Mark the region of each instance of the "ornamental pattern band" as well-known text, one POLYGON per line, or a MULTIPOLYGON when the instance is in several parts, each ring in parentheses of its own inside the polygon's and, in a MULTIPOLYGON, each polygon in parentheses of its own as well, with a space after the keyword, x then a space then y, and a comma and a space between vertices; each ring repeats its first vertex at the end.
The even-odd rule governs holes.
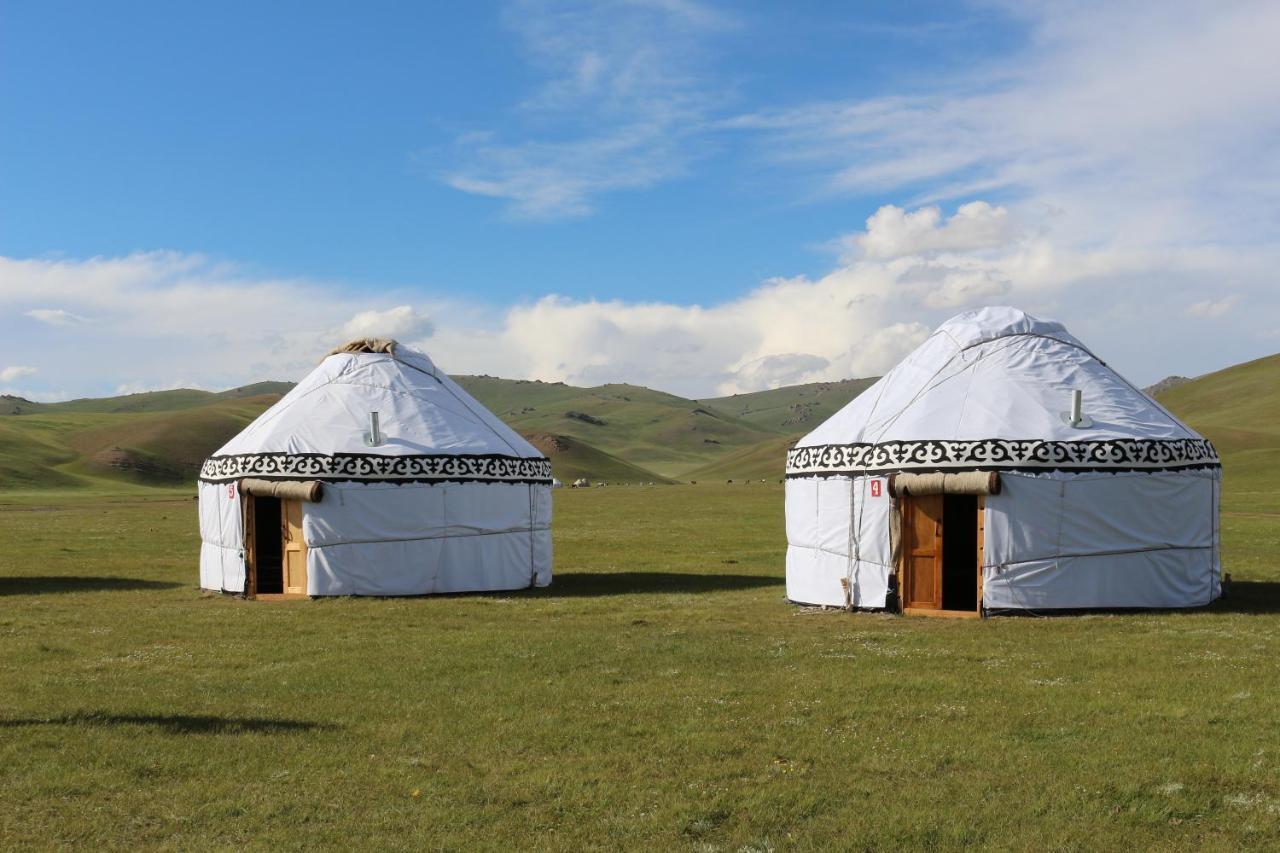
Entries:
POLYGON ((982 440, 918 440, 797 447, 787 452, 787 477, 818 477, 899 472, 941 472, 982 470, 1035 471, 1154 471, 1217 468, 1221 465, 1213 445, 1207 439, 1120 439, 1072 441, 986 439, 982 440))
POLYGON ((305 480, 412 483, 457 482, 482 482, 528 484, 550 484, 552 480, 551 461, 542 457, 526 458, 494 454, 460 455, 387 455, 352 453, 319 454, 257 453, 211 457, 204 462, 199 479, 205 482, 220 483, 253 477, 277 480, 305 480))

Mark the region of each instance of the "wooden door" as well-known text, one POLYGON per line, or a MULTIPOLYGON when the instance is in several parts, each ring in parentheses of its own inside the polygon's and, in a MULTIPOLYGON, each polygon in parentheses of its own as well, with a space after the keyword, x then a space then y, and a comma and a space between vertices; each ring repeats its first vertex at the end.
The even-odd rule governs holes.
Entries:
POLYGON ((307 595, 307 574, 306 570, 307 550, 302 531, 302 502, 298 500, 282 500, 283 578, 284 595, 307 595))
POLYGON ((903 551, 905 591, 904 604, 905 608, 928 609, 942 609, 942 544, 943 496, 939 495, 908 496, 903 502, 903 528, 904 536, 903 551))

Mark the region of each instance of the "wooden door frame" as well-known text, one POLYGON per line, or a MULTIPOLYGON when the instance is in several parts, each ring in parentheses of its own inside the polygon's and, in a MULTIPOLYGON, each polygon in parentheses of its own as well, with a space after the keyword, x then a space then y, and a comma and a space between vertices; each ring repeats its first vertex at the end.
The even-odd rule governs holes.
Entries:
MULTIPOLYGON (((902 541, 899 550, 898 571, 899 605, 902 615, 954 618, 980 618, 983 614, 983 563, 985 536, 985 496, 978 495, 977 500, 977 545, 976 608, 972 610, 949 610, 938 608, 908 607, 907 600, 912 581, 909 576, 911 541, 902 541)), ((904 539, 914 536, 914 520, 911 516, 915 505, 907 503, 913 499, 909 494, 898 498, 899 527, 904 539)), ((940 601, 945 592, 943 588, 943 541, 945 537, 946 520, 945 513, 935 535, 935 559, 940 601)))
MULTIPOLYGON (((258 594, 257 589, 257 560, 256 499, 255 495, 240 493, 244 541, 246 574, 244 595, 246 599, 269 601, 296 600, 310 598, 308 594, 272 593, 258 594)), ((285 499, 278 499, 280 503, 280 511, 282 575, 282 585, 284 581, 284 526, 286 522, 285 499)), ((306 546, 304 540, 303 549, 305 559, 306 546)))
POLYGON ((246 572, 244 593, 246 598, 253 599, 257 597, 257 562, 255 509, 254 496, 248 494, 240 493, 241 502, 242 524, 244 532, 244 548, 246 572))

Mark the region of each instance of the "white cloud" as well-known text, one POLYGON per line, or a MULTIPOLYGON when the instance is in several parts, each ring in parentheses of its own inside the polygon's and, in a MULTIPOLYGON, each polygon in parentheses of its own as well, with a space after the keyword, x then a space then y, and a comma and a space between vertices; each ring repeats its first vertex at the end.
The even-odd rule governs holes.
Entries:
POLYGON ((1226 3, 1168 2, 1157 16, 1145 4, 1098 2, 1010 7, 1030 31, 1023 48, 972 70, 921 85, 924 75, 915 75, 915 89, 854 100, 802 104, 740 116, 723 126, 763 135, 776 163, 815 170, 815 179, 825 193, 907 193, 919 202, 1000 193, 1027 209, 1055 211, 1058 238, 1080 243, 1102 239, 1131 245, 1165 245, 1204 240, 1272 241, 1274 200, 1280 181, 1280 100, 1274 46, 1280 35, 1280 5, 1262 0, 1226 3))
POLYGON ((88 318, 60 309, 37 308, 26 311, 24 315, 50 325, 61 326, 77 325, 89 322, 88 318))
POLYGON ((553 295, 507 307, 432 300, 402 291, 374 302, 326 283, 246 277, 232 266, 165 252, 77 261, 0 260, 0 338, 17 351, 41 352, 40 378, 54 384, 22 394, 93 395, 186 386, 221 390, 261 379, 300 379, 330 347, 351 337, 381 333, 423 346, 445 371, 564 381, 582 386, 627 381, 693 397, 881 374, 922 341, 933 326, 960 309, 999 301, 1062 320, 1090 346, 1142 385, 1173 373, 1193 375, 1252 357, 1272 343, 1269 320, 1280 307, 1272 281, 1280 256, 1209 246, 1155 249, 1102 246, 1077 249, 1056 239, 1053 215, 998 232, 956 229, 957 213, 891 210, 872 214, 864 230, 837 240, 838 246, 855 248, 824 275, 769 279, 735 299, 712 305, 579 300, 553 295), (34 302, 51 298, 96 322, 73 328, 74 346, 48 346, 49 328, 13 319, 34 302), (1204 303, 1197 313, 1225 312, 1244 293, 1254 310, 1233 315, 1233 335, 1207 340, 1185 306, 1204 303), (1208 281, 1231 281, 1234 295, 1225 299, 1208 291, 1208 281), (886 222, 915 223, 904 231, 884 230, 886 222))
POLYGON ((383 311, 370 310, 359 312, 341 327, 341 336, 345 339, 385 337, 406 340, 417 340, 428 337, 432 334, 434 326, 429 318, 410 305, 402 305, 383 311))
POLYGON ((961 251, 992 248, 1006 244, 1014 233, 1005 207, 994 207, 981 200, 960 206, 954 215, 944 221, 939 207, 930 205, 909 213, 893 205, 885 205, 867 220, 867 230, 846 241, 846 248, 856 248, 864 256, 871 259, 890 259, 906 255, 925 254, 946 250, 961 251))
POLYGON ((54 295, 72 312, 95 315, 96 323, 76 328, 76 346, 42 347, 41 332, 0 320, 0 334, 20 349, 42 349, 48 361, 40 374, 77 394, 124 393, 175 387, 224 388, 266 378, 299 378, 333 345, 353 336, 384 334, 414 341, 426 336, 430 355, 446 370, 594 384, 625 380, 694 396, 883 371, 923 337, 924 327, 903 317, 921 285, 901 286, 911 265, 903 259, 842 267, 818 279, 797 278, 768 280, 738 299, 711 306, 573 300, 553 295, 505 309, 440 301, 397 301, 386 307, 363 307, 360 298, 319 283, 246 278, 232 266, 166 252, 118 258, 62 261, 0 259, 0 319, 9 305, 25 310, 25 302, 54 295))
POLYGON ((28 366, 10 366, 0 369, 0 382, 8 383, 13 382, 24 377, 34 375, 39 371, 36 368, 28 366))
POLYGON ((233 265, 170 252, 148 252, 112 258, 61 260, 0 258, 0 335, 14 351, 41 351, 41 378, 79 395, 112 393, 121 384, 135 391, 179 387, 227 388, 257 380, 300 377, 327 350, 349 338, 343 327, 368 311, 369 323, 395 333, 424 331, 430 306, 405 305, 405 292, 384 293, 376 300, 323 283, 247 275, 233 265), (59 343, 50 345, 51 326, 23 321, 27 313, 53 301, 64 314, 93 318, 93 322, 58 326, 59 343), (65 344, 65 336, 73 336, 74 345, 65 344))
POLYGON ((1221 298, 1204 300, 1191 304, 1186 311, 1191 316, 1203 318, 1217 318, 1227 313, 1239 302, 1239 297, 1235 295, 1227 295, 1221 298))

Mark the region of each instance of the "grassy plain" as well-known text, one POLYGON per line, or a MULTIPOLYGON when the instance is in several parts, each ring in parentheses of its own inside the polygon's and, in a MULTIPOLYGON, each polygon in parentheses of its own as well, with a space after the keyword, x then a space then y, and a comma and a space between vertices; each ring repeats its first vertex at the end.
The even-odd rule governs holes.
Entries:
POLYGON ((953 621, 800 610, 784 602, 782 487, 757 484, 614 488, 556 492, 556 579, 549 589, 513 594, 389 600, 345 599, 266 604, 201 593, 196 589, 196 523, 190 492, 135 489, 123 496, 66 492, 0 494, 0 847, 484 849, 945 849, 974 844, 1016 849, 1242 849, 1280 846, 1280 500, 1261 490, 1239 504, 1228 490, 1222 547, 1234 594, 1205 612, 953 621))

